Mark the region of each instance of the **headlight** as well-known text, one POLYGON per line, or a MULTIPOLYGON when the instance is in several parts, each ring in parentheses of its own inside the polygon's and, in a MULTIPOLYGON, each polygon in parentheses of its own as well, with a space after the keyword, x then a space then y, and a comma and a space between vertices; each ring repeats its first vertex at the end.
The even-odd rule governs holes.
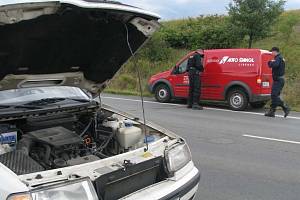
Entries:
POLYGON ((184 143, 178 143, 166 150, 165 155, 167 167, 169 172, 172 173, 173 173, 184 167, 184 166, 192 160, 191 158, 191 154, 188 145, 184 143))
POLYGON ((9 196, 8 200, 62 200, 98 200, 98 198, 93 186, 90 180, 86 179, 85 180, 75 181, 70 182, 63 184, 55 185, 36 190, 34 190, 28 193, 24 194, 17 194, 9 196))

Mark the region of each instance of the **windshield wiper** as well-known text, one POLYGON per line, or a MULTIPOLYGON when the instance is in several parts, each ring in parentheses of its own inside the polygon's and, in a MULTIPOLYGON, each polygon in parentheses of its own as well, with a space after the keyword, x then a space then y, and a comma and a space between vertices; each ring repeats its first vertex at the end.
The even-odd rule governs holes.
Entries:
POLYGON ((45 98, 43 99, 37 100, 29 102, 30 103, 20 104, 16 104, 18 105, 12 104, 5 104, 1 105, 0 103, 0 110, 3 109, 13 108, 14 109, 42 109, 44 105, 45 106, 50 104, 54 104, 63 101, 68 100, 80 102, 85 103, 87 103, 91 101, 86 99, 67 98, 45 98))
POLYGON ((10 107, 11 106, 5 105, 0 105, 0 109, 5 109, 10 107))
POLYGON ((28 105, 0 105, 0 109, 14 108, 15 109, 41 109, 41 107, 28 105))
POLYGON ((54 104, 62 101, 69 100, 85 103, 90 102, 90 100, 84 99, 68 98, 61 98, 56 97, 52 98, 46 98, 38 100, 32 101, 23 105, 28 106, 43 106, 51 104, 54 104))

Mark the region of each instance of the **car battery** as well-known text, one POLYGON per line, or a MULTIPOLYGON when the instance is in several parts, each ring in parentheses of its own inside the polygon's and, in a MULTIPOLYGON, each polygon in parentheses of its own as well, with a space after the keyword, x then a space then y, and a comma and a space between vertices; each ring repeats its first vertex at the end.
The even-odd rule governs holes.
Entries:
POLYGON ((6 153, 16 149, 17 141, 17 136, 18 131, 17 131, 16 127, 8 124, 0 124, 0 154, 6 153))

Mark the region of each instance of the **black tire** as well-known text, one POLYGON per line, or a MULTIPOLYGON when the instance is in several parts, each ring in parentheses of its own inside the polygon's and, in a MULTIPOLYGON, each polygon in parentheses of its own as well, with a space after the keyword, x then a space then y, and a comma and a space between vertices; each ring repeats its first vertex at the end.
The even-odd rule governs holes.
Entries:
POLYGON ((252 106, 250 107, 255 108, 264 108, 266 106, 267 102, 253 102, 249 104, 252 106))
POLYGON ((165 103, 170 102, 171 98, 171 94, 170 89, 167 85, 163 84, 158 85, 155 89, 155 97, 158 102, 165 103))
POLYGON ((243 111, 247 109, 248 105, 249 102, 247 93, 242 89, 240 88, 233 88, 228 92, 227 99, 229 105, 232 110, 237 111, 243 111))

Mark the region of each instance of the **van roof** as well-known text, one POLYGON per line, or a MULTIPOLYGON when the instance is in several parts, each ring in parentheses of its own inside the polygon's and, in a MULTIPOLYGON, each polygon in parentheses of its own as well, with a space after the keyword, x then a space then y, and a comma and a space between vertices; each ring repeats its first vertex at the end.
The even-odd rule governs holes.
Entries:
POLYGON ((245 52, 253 52, 268 53, 272 53, 266 50, 258 49, 248 49, 242 48, 238 48, 236 49, 214 49, 204 50, 204 52, 216 52, 216 51, 220 52, 224 52, 227 51, 225 52, 232 51, 237 51, 242 52, 240 51, 245 52))

